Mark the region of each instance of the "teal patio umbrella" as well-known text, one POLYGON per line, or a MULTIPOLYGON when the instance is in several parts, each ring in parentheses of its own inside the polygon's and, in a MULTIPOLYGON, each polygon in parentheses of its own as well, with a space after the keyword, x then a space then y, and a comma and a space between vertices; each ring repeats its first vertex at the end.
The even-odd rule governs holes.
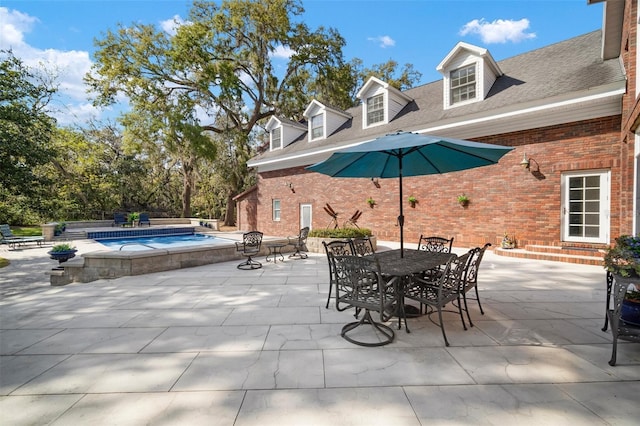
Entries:
POLYGON ((453 172, 485 166, 498 163, 499 159, 513 148, 509 147, 419 134, 411 132, 397 132, 333 153, 328 159, 307 167, 307 169, 334 177, 353 178, 399 178, 399 194, 400 200, 398 222, 400 229, 400 239, 401 257, 403 257, 403 232, 404 220, 402 200, 403 196, 402 176, 415 176, 453 172))

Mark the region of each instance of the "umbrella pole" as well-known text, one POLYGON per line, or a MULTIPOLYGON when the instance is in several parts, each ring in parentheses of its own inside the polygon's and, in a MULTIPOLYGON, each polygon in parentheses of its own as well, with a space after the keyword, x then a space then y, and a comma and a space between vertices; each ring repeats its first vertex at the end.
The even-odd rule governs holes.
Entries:
POLYGON ((402 170, 402 155, 398 156, 399 166, 399 211, 398 222, 400 229, 400 250, 401 258, 404 258, 403 238, 404 214, 403 216, 403 193, 402 170))

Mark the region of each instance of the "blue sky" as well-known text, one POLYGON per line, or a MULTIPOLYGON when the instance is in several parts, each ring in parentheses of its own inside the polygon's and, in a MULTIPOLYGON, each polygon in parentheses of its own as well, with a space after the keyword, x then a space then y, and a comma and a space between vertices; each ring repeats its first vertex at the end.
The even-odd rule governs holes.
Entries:
MULTIPOLYGON (((361 0, 303 0, 304 13, 300 18, 312 29, 322 26, 335 28, 347 40, 343 51, 346 60, 359 57, 367 67, 392 59, 400 64, 411 63, 422 75, 421 84, 439 80, 442 76, 434 69, 459 41, 487 48, 497 61, 602 28, 603 4, 587 5, 587 0, 389 0, 383 1, 361 0)), ((128 26, 135 22, 157 25, 161 29, 175 18, 186 19, 192 1, 177 0, 1 0, 0 5, 0 49, 10 49, 28 65, 44 64, 58 72, 59 93, 53 114, 61 125, 80 124, 91 117, 100 119, 113 116, 114 112, 95 110, 88 100, 81 79, 93 63, 94 39, 100 39, 108 29, 115 30, 119 23, 128 26)))

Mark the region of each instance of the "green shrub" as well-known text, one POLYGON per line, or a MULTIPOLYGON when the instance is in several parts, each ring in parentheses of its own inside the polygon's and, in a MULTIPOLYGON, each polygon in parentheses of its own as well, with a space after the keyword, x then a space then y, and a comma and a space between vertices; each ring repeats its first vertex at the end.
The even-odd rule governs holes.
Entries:
POLYGON ((59 244, 52 247, 51 251, 52 253, 61 252, 70 251, 75 249, 76 248, 67 243, 62 243, 64 244, 59 244))
POLYGON ((371 230, 366 228, 340 228, 336 229, 314 229, 309 232, 309 237, 328 238, 347 238, 368 237, 372 235, 371 230))

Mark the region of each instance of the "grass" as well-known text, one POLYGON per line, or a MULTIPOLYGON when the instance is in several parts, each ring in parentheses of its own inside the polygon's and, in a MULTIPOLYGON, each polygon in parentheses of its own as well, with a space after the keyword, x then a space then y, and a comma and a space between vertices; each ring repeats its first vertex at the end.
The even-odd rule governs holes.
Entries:
POLYGON ((8 266, 10 264, 9 260, 2 258, 0 258, 0 268, 2 268, 8 266))

